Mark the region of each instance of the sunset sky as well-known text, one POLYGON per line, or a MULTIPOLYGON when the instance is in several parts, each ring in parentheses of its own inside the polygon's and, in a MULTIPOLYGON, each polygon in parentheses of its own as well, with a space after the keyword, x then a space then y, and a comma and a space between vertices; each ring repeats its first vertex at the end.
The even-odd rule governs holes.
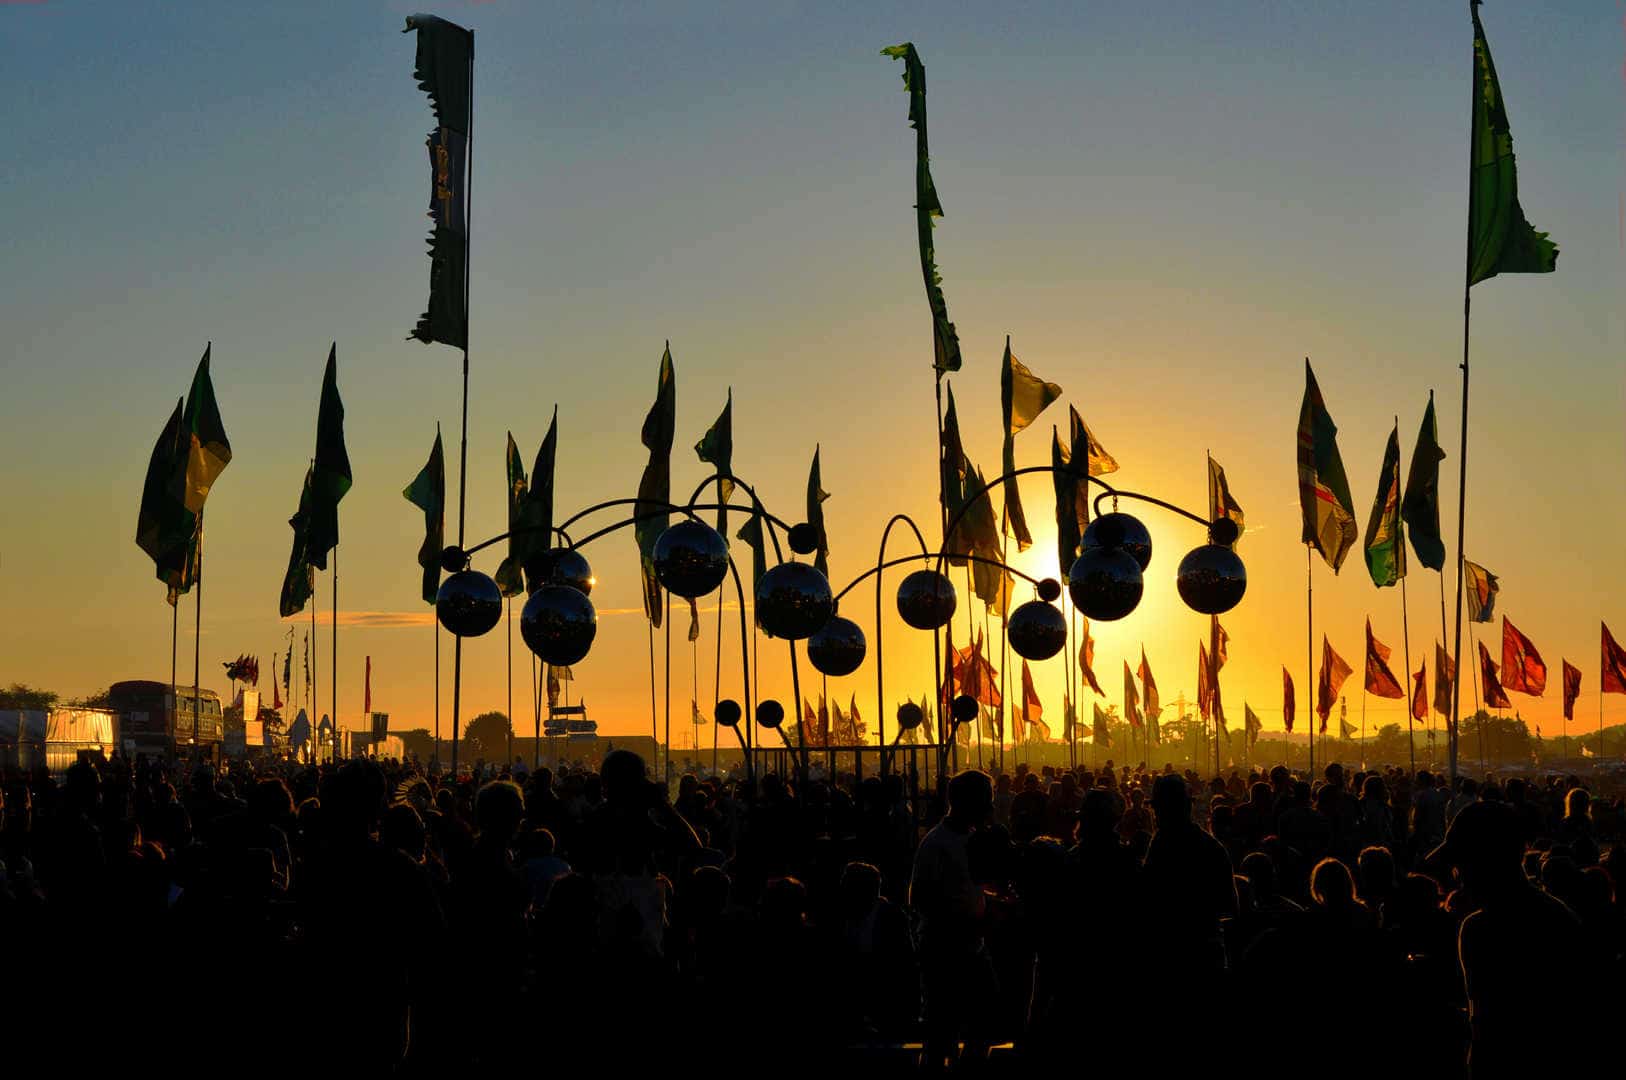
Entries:
MULTIPOLYGON (((734 389, 735 468, 781 517, 799 521, 809 460, 820 445, 835 587, 873 565, 882 526, 905 511, 937 542, 931 337, 914 242, 914 146, 899 64, 878 50, 912 39, 928 67, 940 269, 967 362, 952 380, 970 457, 990 475, 999 467, 999 360, 1003 343, 1066 395, 1017 440, 1018 464, 1047 463, 1050 429, 1074 403, 1123 468, 1111 481, 1203 510, 1206 450, 1222 463, 1247 517, 1248 596, 1228 617, 1227 713, 1239 725, 1244 701, 1279 729, 1283 663, 1307 713, 1305 583, 1293 445, 1308 355, 1334 418, 1363 536, 1385 443, 1398 415, 1405 466, 1431 388, 1439 411, 1448 548, 1454 557, 1472 31, 1465 2, 1097 4, 497 3, 433 7, 476 31, 468 540, 505 527, 503 444, 511 429, 529 465, 557 403, 560 431, 556 516, 635 491, 646 453, 638 438, 666 339, 678 372, 673 491, 682 499, 706 473, 691 449, 734 389)), ((0 440, 9 509, 0 543, 0 678, 81 694, 124 678, 169 678, 170 610, 133 533, 151 444, 211 339, 215 385, 235 456, 207 503, 202 650, 205 683, 225 692, 221 661, 283 648, 288 629, 276 606, 329 343, 336 340, 355 488, 341 506, 339 716, 361 727, 364 656, 373 660, 373 703, 399 730, 432 722, 432 614, 418 596, 421 514, 401 496, 443 425, 455 532, 459 354, 405 340, 427 298, 427 102, 412 80, 411 4, 0 4, 10 136, 0 251, 0 440)), ((1578 725, 1597 724, 1599 619, 1626 639, 1626 372, 1621 302, 1626 252, 1622 6, 1615 2, 1498 3, 1481 8, 1511 117, 1525 214, 1562 249, 1556 274, 1500 277, 1476 286, 1466 554, 1502 578, 1499 608, 1538 644, 1550 668, 1548 696, 1514 703, 1550 737, 1558 731, 1561 657, 1584 671, 1578 725)), ((1196 649, 1208 623, 1179 602, 1173 571, 1202 530, 1164 512, 1128 506, 1155 536, 1144 603, 1128 620, 1095 626, 1097 671, 1113 702, 1143 643, 1166 702, 1195 693, 1196 649)), ((600 637, 574 685, 605 732, 649 731, 648 643, 631 530, 590 545, 600 637)), ((1357 548, 1336 577, 1315 559, 1315 626, 1357 670, 1344 692, 1357 716, 1365 617, 1403 665, 1400 592, 1373 588, 1357 548)), ((899 622, 886 585, 887 708, 930 692, 930 638, 899 622)), ((506 706, 503 627, 465 647, 463 717, 506 706)), ((875 721, 874 591, 866 584, 843 607, 871 635, 871 660, 829 690, 875 721)), ((1014 562, 1036 576, 1056 573, 1050 484, 1040 475, 1021 489, 1037 543, 1014 562)), ((1412 669, 1441 634, 1440 578, 1410 562, 1412 669)), ((692 655, 674 611, 673 720, 687 718, 692 655)), ((328 708, 331 581, 318 578, 320 712, 328 708)), ((790 703, 785 645, 761 641, 764 692, 790 703)), ((1047 719, 1060 731, 1061 659, 1035 667, 1047 719)), ((739 694, 737 615, 726 611, 723 695, 739 694)), ((699 643, 697 698, 710 711, 715 611, 699 643)), ((528 657, 515 630, 515 711, 529 732, 528 657)), ((1368 724, 1404 721, 1404 703, 1371 700, 1368 724)), ((192 664, 191 598, 181 616, 182 671, 192 664)), ((445 639, 443 723, 449 725, 451 642, 445 639)), ((1608 698, 1607 722, 1626 720, 1626 697, 1608 698)))

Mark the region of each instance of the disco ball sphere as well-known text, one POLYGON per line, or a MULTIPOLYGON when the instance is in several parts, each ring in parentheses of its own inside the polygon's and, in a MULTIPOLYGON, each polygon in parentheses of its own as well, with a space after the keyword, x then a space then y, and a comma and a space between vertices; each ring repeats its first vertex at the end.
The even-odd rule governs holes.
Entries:
POLYGON ((961 723, 966 723, 975 720, 979 713, 979 704, 975 698, 967 694, 960 694, 951 702, 951 714, 955 720, 961 723))
POLYGON ((1099 621, 1112 621, 1123 618, 1135 609, 1141 599, 1144 587, 1141 567, 1133 556, 1123 549, 1098 547, 1086 551, 1074 563, 1069 573, 1069 593, 1075 606, 1088 618, 1099 621))
POLYGON ((500 589, 490 576, 474 570, 461 570, 448 576, 440 586, 436 601, 436 615, 441 625, 458 637, 475 637, 488 633, 502 617, 503 603, 500 589))
POLYGON ((925 718, 921 706, 912 702, 907 702, 899 706, 896 717, 899 730, 911 730, 920 726, 925 718))
POLYGON ((588 654, 596 635, 597 621, 594 606, 585 594, 573 588, 562 585, 547 585, 532 594, 524 606, 521 617, 521 634, 526 645, 545 663, 556 665, 569 665, 579 662, 588 654))
POLYGON ((755 595, 758 622, 769 636, 790 640, 806 639, 821 629, 833 615, 835 606, 829 583, 825 576, 809 564, 791 561, 782 563, 768 570, 757 585, 755 595))
POLYGON ((716 590, 728 574, 728 552, 722 536, 711 526, 693 519, 686 519, 666 528, 658 538, 654 547, 653 560, 656 575, 662 587, 680 597, 694 599, 716 590))
POLYGON ((955 612, 957 605, 957 596, 953 585, 946 576, 931 569, 921 569, 908 574, 898 585, 896 601, 899 614, 909 626, 923 630, 935 630, 947 624, 955 612))
POLYGON ((755 713, 755 718, 758 725, 771 729, 779 729, 785 718, 785 709, 777 700, 767 699, 758 703, 755 713))
POLYGON ((1036 661, 1048 659, 1065 648, 1067 637, 1067 622, 1061 611, 1051 604, 1037 599, 1020 605, 1012 612, 1007 627, 1007 636, 1011 649, 1024 659, 1036 661))
POLYGON ((1060 597, 1062 589, 1060 582, 1053 578, 1047 578, 1040 581, 1037 587, 1037 592, 1040 599, 1048 603, 1053 603, 1060 597))
POLYGON ((818 529, 810 523, 802 522, 791 527, 788 531, 787 541, 792 551, 798 554, 805 555, 813 554, 818 548, 820 538, 818 529))
POLYGON ((860 626, 851 620, 833 615, 819 630, 807 639, 806 651, 810 664, 823 675, 837 677, 848 675, 857 670, 865 658, 867 647, 866 637, 860 626))
POLYGON ((440 555, 440 565, 445 572, 454 574, 464 570, 468 565, 469 559, 467 554, 461 547, 453 545, 444 548, 440 555))
POLYGON ((527 592, 533 592, 547 584, 553 583, 554 568, 565 549, 545 548, 532 551, 526 558, 522 567, 525 579, 527 592))
POLYGON ((1247 582, 1244 564, 1230 547, 1212 543, 1196 547, 1181 561, 1177 576, 1177 588, 1184 602, 1198 613, 1217 615, 1229 611, 1239 603, 1245 594, 1247 582))
POLYGON ((586 595, 590 595, 595 582, 590 564, 582 554, 571 547, 557 550, 547 581, 551 584, 572 588, 586 595))
POLYGON ((1229 518, 1220 518, 1215 520, 1210 524, 1209 533, 1211 542, 1217 544, 1229 547, 1234 545, 1239 538, 1241 530, 1237 522, 1229 518))
POLYGON ((742 718, 742 710, 740 704, 732 699, 723 699, 718 702, 715 708, 714 716, 718 725, 731 728, 736 727, 742 718))
POLYGON ((1086 552, 1093 548, 1122 549, 1131 554, 1143 571, 1148 568, 1152 555, 1152 543, 1150 535, 1144 524, 1137 518, 1127 513, 1111 512, 1095 519, 1089 523, 1084 534, 1082 550, 1086 552))

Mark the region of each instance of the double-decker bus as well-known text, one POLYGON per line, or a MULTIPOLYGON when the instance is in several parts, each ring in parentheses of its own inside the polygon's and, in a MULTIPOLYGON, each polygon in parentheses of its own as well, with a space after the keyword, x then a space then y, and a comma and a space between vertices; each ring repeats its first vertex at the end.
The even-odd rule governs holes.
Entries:
POLYGON ((173 697, 170 684, 147 680, 130 680, 113 684, 108 692, 111 707, 119 714, 121 748, 131 756, 137 753, 164 756, 190 753, 195 731, 198 745, 208 756, 217 754, 225 736, 221 702, 213 690, 175 686, 173 697))

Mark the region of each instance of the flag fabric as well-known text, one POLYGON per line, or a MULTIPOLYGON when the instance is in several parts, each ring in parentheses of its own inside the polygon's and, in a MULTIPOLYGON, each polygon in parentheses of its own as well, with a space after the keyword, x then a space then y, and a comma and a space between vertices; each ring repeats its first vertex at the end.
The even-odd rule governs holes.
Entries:
POLYGON ((1547 674, 1546 666, 1535 645, 1504 616, 1501 673, 1502 685, 1505 690, 1540 696, 1544 693, 1547 674))
POLYGON ((190 590, 192 582, 185 579, 185 567, 191 562, 186 548, 192 544, 196 529, 195 518, 172 488, 172 480, 185 469, 187 452, 182 433, 184 402, 179 398, 171 415, 156 440, 148 463, 138 515, 136 543, 154 562, 156 577, 167 584, 171 595, 190 590))
POLYGON ((1212 717, 1213 691, 1213 671, 1206 645, 1199 640, 1199 669, 1197 683, 1198 709, 1202 718, 1206 721, 1212 717))
POLYGON ((1336 574, 1357 538, 1357 531, 1347 479, 1336 442, 1337 428, 1328 412, 1307 358, 1305 365, 1306 385, 1297 432, 1297 450, 1302 524, 1302 541, 1313 546, 1336 574))
POLYGON ((419 14, 408 16, 404 32, 417 31, 414 78, 430 99, 437 126, 426 138, 432 177, 429 215, 432 225, 429 241, 431 276, 429 301, 408 338, 466 349, 468 317, 466 300, 467 270, 469 139, 472 128, 473 32, 436 16, 419 14))
POLYGON ((1387 663, 1393 650, 1374 638, 1369 617, 1366 621, 1366 656, 1364 686, 1366 691, 1382 698, 1405 699, 1406 693, 1387 663))
POLYGON ((337 385, 336 364, 336 342, 331 347, 324 373, 317 423, 316 451, 311 476, 311 515, 309 520, 307 558, 319 569, 327 569, 327 553, 339 543, 338 505, 353 483, 343 432, 344 409, 337 385))
POLYGON ((201 513, 213 484, 231 461, 232 452, 219 411, 210 373, 211 344, 206 349, 195 373, 183 410, 180 439, 185 458, 175 476, 182 502, 187 511, 195 515, 201 513))
POLYGON ((1471 621, 1488 623, 1494 621, 1494 608, 1499 589, 1499 578, 1474 562, 1464 559, 1463 568, 1467 581, 1467 590, 1469 605, 1469 617, 1471 621))
POLYGON ((1086 486, 1071 466, 1072 457, 1069 447, 1060 440, 1057 428, 1053 424, 1051 457, 1055 515, 1057 530, 1057 559, 1060 579, 1065 581, 1074 562, 1078 556, 1084 530, 1090 520, 1086 486))
POLYGON ((179 547, 172 550, 158 565, 158 577, 167 585, 166 602, 173 607, 178 603, 179 596, 187 593, 198 580, 201 572, 202 534, 202 516, 197 515, 194 530, 189 539, 179 547))
POLYGON ((1094 713, 1094 722, 1093 733, 1094 741, 1097 747, 1111 748, 1112 740, 1108 716, 1097 703, 1093 705, 1094 713))
POLYGON ((808 700, 804 698, 803 706, 803 713, 801 722, 805 745, 812 746, 817 746, 816 729, 818 721, 817 714, 808 700))
POLYGON ((831 496, 822 489, 820 449, 817 444, 810 468, 806 491, 806 520, 817 532, 817 546, 814 559, 814 568, 828 577, 828 540, 822 505, 831 496))
POLYGON ((1117 471, 1121 467, 1093 434, 1075 407, 1070 407, 1069 414, 1071 448, 1070 452, 1072 460, 1084 459, 1087 463, 1087 472, 1090 477, 1105 475, 1117 471))
POLYGON ((1159 719, 1161 709, 1151 709, 1143 707, 1144 718, 1151 745, 1161 745, 1161 733, 1159 719))
POLYGON ((1439 482, 1439 464, 1447 456, 1439 444, 1433 396, 1431 392, 1414 448, 1401 507, 1401 516, 1413 550, 1421 566, 1437 571, 1442 570, 1445 559, 1445 548, 1440 525, 1439 482))
POLYGON ((1501 273, 1549 273, 1555 269, 1558 250, 1547 234, 1536 231, 1526 220, 1518 199, 1516 166, 1508 117, 1499 82, 1477 9, 1479 0, 1472 0, 1475 93, 1473 97, 1468 245, 1468 285, 1474 284, 1501 273))
POLYGON ((1095 642, 1089 631, 1089 619, 1080 616, 1081 627, 1080 632, 1081 640, 1079 659, 1081 673, 1085 682, 1097 696, 1105 696, 1093 670, 1094 653, 1095 642))
POLYGON ((1626 694, 1626 652, 1612 635, 1606 624, 1601 623, 1602 633, 1600 692, 1626 694))
POLYGON ((1452 712, 1452 701, 1456 675, 1456 664, 1437 641, 1436 652, 1435 699, 1434 709, 1449 719, 1452 712))
POLYGON ((1286 732, 1291 733, 1294 725, 1296 706, 1294 686, 1291 675, 1284 665, 1282 670, 1283 680, 1283 706, 1284 724, 1286 732))
POLYGON ((1215 616, 1214 625, 1214 632, 1215 648, 1214 665, 1216 673, 1223 669, 1228 660, 1228 649, 1229 635, 1215 616))
POLYGON ((924 742, 929 743, 935 742, 936 738, 933 732, 932 715, 929 700, 929 695, 923 695, 920 704, 922 718, 920 726, 920 730, 924 738, 924 742))
POLYGON ((1124 660, 1123 664, 1124 684, 1124 713, 1126 721, 1133 727, 1138 728, 1142 726, 1142 719, 1139 709, 1139 701, 1135 683, 1135 677, 1128 663, 1124 660))
POLYGON ((554 488, 558 438, 557 427, 557 406, 555 406, 548 430, 540 446, 532 468, 529 487, 521 504, 521 527, 528 530, 521 563, 524 573, 526 590, 533 594, 549 582, 545 579, 546 564, 538 561, 538 555, 552 550, 554 538, 554 488))
POLYGON ((645 418, 641 432, 642 443, 650 454, 640 481, 637 498, 646 502, 635 503, 636 522, 634 530, 639 552, 646 618, 657 628, 662 624, 661 589, 655 573, 653 558, 655 543, 669 525, 670 481, 670 459, 675 427, 675 373, 668 341, 660 362, 656 398, 645 418))
MULTIPOLYGON (((736 533, 736 537, 747 544, 752 554, 752 585, 749 595, 754 598, 756 589, 766 572, 766 547, 763 526, 763 509, 753 495, 751 514, 736 533)), ((753 603, 753 621, 760 626, 760 614, 753 603)))
POLYGON ((1141 660, 1138 673, 1143 685, 1142 705, 1146 716, 1151 718, 1161 711, 1158 689, 1147 659, 1143 645, 1141 660))
POLYGON ((507 542, 508 553, 497 569, 494 579, 504 597, 512 597, 525 591, 522 571, 526 552, 533 538, 524 528, 525 505, 528 492, 528 480, 520 451, 511 431, 507 435, 505 462, 509 536, 507 542))
POLYGON ((557 667, 553 665, 546 665, 546 678, 545 683, 547 701, 550 711, 557 707, 562 693, 562 680, 557 667))
MULTIPOLYGON (((1015 472, 1014 436, 1030 425, 1047 407, 1061 396, 1063 390, 1059 385, 1045 381, 1034 375, 1011 351, 1010 340, 1007 334, 1001 369, 1001 395, 1003 419, 1002 465, 1005 473, 1015 472)), ((1019 495, 1018 486, 1014 481, 1004 485, 1003 503, 1007 521, 1020 551, 1026 551, 1033 543, 1019 495)))
POLYGON ((1356 727, 1341 717, 1340 726, 1340 740, 1348 741, 1355 737, 1356 733, 1356 727))
POLYGON ((863 745, 867 740, 867 724, 862 718, 856 700, 856 693, 850 697, 848 719, 852 741, 851 745, 863 745))
POLYGON ((281 692, 281 686, 279 680, 275 677, 276 655, 274 650, 273 657, 273 679, 272 683, 273 689, 273 710, 280 710, 283 706, 283 702, 281 692))
POLYGON ((1216 691, 1213 700, 1213 715, 1216 731, 1229 742, 1230 736, 1220 697, 1216 691))
POLYGON ((1043 717, 1043 707, 1036 690, 1028 662, 1024 659, 1022 665, 1022 711, 1028 723, 1035 723, 1043 717))
POLYGON ((916 133, 916 221, 921 271, 933 323, 934 367, 938 373, 960 370, 962 364, 959 341, 955 327, 949 319, 933 242, 934 219, 944 215, 930 170, 925 70, 914 44, 908 42, 881 50, 883 55, 904 61, 903 81, 909 96, 909 121, 916 133))
POLYGON ((702 726, 708 723, 707 717, 703 714, 697 702, 691 697, 691 722, 694 727, 702 726))
POLYGON ((1490 708, 1511 708, 1511 702, 1506 695, 1498 677, 1498 668, 1483 642, 1478 642, 1478 649, 1481 668, 1482 695, 1486 706, 1490 708))
POLYGON ((816 728, 820 746, 830 746, 831 724, 830 707, 822 693, 816 717, 816 728))
MULTIPOLYGON (((422 511, 424 518, 424 537, 416 558, 422 570, 421 595, 426 603, 435 604, 437 596, 441 569, 440 560, 444 544, 445 484, 444 454, 440 430, 437 423, 437 433, 426 464, 403 491, 403 496, 422 511)), ((289 573, 293 575, 294 567, 290 561, 289 573)), ((503 581, 500 569, 497 581, 503 581)), ((304 606, 301 599, 296 611, 304 606)), ((293 612, 283 611, 285 616, 293 612)))
POLYGON ((1244 708, 1245 730, 1245 738, 1249 747, 1255 746, 1262 730, 1262 722, 1246 702, 1244 708))
POLYGON ((1209 520, 1214 521, 1225 519, 1232 520, 1236 524, 1239 540, 1245 526, 1245 519, 1242 509, 1230 492, 1224 471, 1218 462, 1209 456, 1208 468, 1209 520))
POLYGON ((969 468, 960 434, 953 388, 951 383, 947 388, 947 400, 940 431, 940 487, 939 496, 949 531, 945 543, 950 563, 957 566, 965 564, 964 556, 971 551, 969 524, 960 518, 969 468))
MULTIPOLYGON (((702 462, 712 465, 716 473, 722 477, 717 487, 718 504, 726 504, 730 501, 736 486, 732 471, 732 392, 730 387, 725 405, 720 415, 695 446, 697 457, 702 462)), ((727 509, 720 505, 717 518, 717 531, 727 540, 727 509)))
POLYGON ((1375 585, 1381 588, 1392 586, 1405 576, 1407 571, 1400 513, 1402 498, 1398 426, 1396 424, 1387 443, 1379 478, 1377 492, 1366 529, 1365 557, 1369 573, 1375 585))
POLYGON ((1352 673, 1352 668, 1331 648, 1329 639, 1324 635, 1322 664, 1317 689, 1316 710, 1321 719, 1320 732, 1325 735, 1330 712, 1347 677, 1352 673))
POLYGON ((1069 693, 1064 690, 1063 701, 1063 741, 1071 744, 1075 738, 1077 723, 1077 719, 1075 707, 1069 693))
POLYGON ((1419 667, 1413 678, 1413 687, 1410 714, 1413 719, 1419 722, 1426 721, 1428 714, 1428 704, 1426 678, 1426 661, 1420 659, 1419 667))
POLYGON ((283 693, 288 696, 291 705, 291 658, 293 650, 293 632, 290 628, 289 638, 290 646, 283 658, 282 681, 283 693))
POLYGON ((310 696, 311 690, 310 643, 310 634, 307 630, 304 636, 303 664, 304 668, 304 687, 307 700, 310 696))
POLYGON ((1582 677, 1580 670, 1571 665, 1567 660, 1562 660, 1563 696, 1563 714, 1566 720, 1573 722, 1574 718, 1574 705, 1580 691, 1582 677))
POLYGON ((979 491, 967 516, 972 529, 973 552, 979 559, 971 564, 973 593, 994 613, 1002 617, 1007 614, 1014 580, 1003 564, 999 527, 994 518, 986 480, 978 469, 976 473, 979 491))
MULTIPOLYGON (((313 468, 308 468, 304 478, 297 511, 289 520, 293 535, 289 559, 281 589, 279 605, 280 615, 285 618, 302 611, 314 592, 314 561, 310 554, 310 532, 313 498, 313 468)), ((435 598, 432 593, 426 596, 427 602, 433 603, 435 598)), ((435 557, 438 568, 439 551, 437 547, 435 557)), ((423 548, 420 548, 420 561, 423 557, 423 548)))

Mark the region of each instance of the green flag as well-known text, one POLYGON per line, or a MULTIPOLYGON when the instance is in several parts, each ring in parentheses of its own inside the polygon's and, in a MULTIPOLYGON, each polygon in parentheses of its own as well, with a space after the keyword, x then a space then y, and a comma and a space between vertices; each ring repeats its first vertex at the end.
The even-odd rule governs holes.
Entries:
MULTIPOLYGON (((732 393, 730 388, 725 406, 718 418, 694 447, 700 461, 711 464, 722 479, 718 486, 718 502, 725 504, 730 501, 736 485, 732 473, 732 393)), ((726 508, 720 508, 718 512, 717 531, 727 540, 726 508)))
POLYGON ((289 560, 281 590, 279 612, 282 617, 288 617, 302 610, 314 592, 314 574, 309 549, 309 538, 313 500, 313 470, 308 468, 304 478, 298 509, 289 522, 293 535, 289 560))
POLYGON ((445 478, 443 446, 438 424, 437 433, 427 462, 410 484, 403 491, 404 497, 424 513, 424 539, 418 551, 418 562, 422 570, 422 597, 426 603, 434 604, 437 597, 441 566, 440 559, 444 543, 445 478))
POLYGON ((183 401, 179 400, 154 445, 146 472, 138 515, 136 543, 154 561, 157 579, 168 582, 167 567, 176 560, 174 537, 189 537, 195 530, 195 517, 171 491, 171 479, 184 468, 186 445, 182 435, 183 401))
POLYGON ((811 464, 806 493, 806 515, 808 523, 817 530, 818 544, 815 555, 814 566, 820 573, 828 575, 828 542, 822 505, 830 496, 822 489, 820 455, 820 448, 816 445, 815 453, 811 464))
POLYGON ((959 370, 962 365, 957 332, 949 319, 937 264, 933 240, 934 219, 944 215, 930 171, 926 98, 926 78, 923 64, 912 42, 882 49, 882 55, 905 61, 903 80, 910 99, 909 120, 916 133, 917 154, 916 169, 916 199, 917 233, 921 270, 933 322, 934 366, 939 373, 959 370))
POLYGON ((1415 445, 1401 506, 1401 514, 1412 548, 1421 564, 1426 568, 1441 571, 1445 560, 1445 549, 1440 526, 1439 481, 1439 463, 1447 456, 1439 444, 1432 391, 1415 445))
POLYGON ((1400 525, 1401 482, 1398 425, 1395 426, 1387 443, 1379 478, 1377 492, 1366 530, 1365 555, 1368 568, 1375 585, 1381 588, 1395 585, 1407 572, 1404 541, 1400 525))
POLYGON ((323 379, 317 425, 316 452, 312 467, 311 486, 312 494, 307 556, 314 566, 326 570, 328 552, 339 543, 338 505, 352 485, 351 469, 345 445, 343 428, 344 412, 336 381, 336 342, 330 348, 323 379))
POLYGON ((655 572, 653 561, 654 545, 669 524, 670 486, 670 459, 675 427, 675 372, 668 341, 660 363, 656 398, 645 418, 640 439, 650 454, 640 481, 637 498, 648 502, 635 503, 636 522, 634 530, 640 553, 640 563, 646 616, 656 628, 662 623, 661 591, 655 572))
POLYGON ((1079 553, 1083 532, 1088 523, 1089 515, 1087 495, 1080 475, 1071 468, 1072 457, 1068 446, 1060 440, 1057 428, 1053 424, 1051 458, 1057 532, 1057 551, 1060 580, 1066 581, 1070 570, 1079 553))
MULTIPOLYGON (((752 552, 752 585, 750 596, 755 596, 757 586, 767 571, 765 538, 763 527, 762 507, 753 496, 751 514, 737 532, 737 538, 746 543, 752 552)), ((755 608, 753 603, 754 620, 757 621, 755 608)))
POLYGON ((543 575, 544 566, 537 563, 537 555, 551 550, 554 538, 554 489, 557 449, 557 406, 555 406, 549 429, 542 442, 532 468, 529 492, 523 502, 522 523, 528 531, 529 541, 525 548, 526 556, 523 564, 528 592, 534 593, 547 583, 543 575))
MULTIPOLYGON (((960 434, 952 384, 947 387, 948 400, 942 423, 940 439, 940 499, 945 517, 945 529, 955 521, 963 507, 965 485, 974 480, 969 474, 960 434)), ((951 565, 965 565, 964 555, 970 551, 969 531, 963 523, 955 526, 945 545, 951 565)))
MULTIPOLYGON (((1037 377, 1013 355, 1007 335, 1001 369, 1001 392, 1003 423, 1002 467, 1005 473, 1015 472, 1014 438, 1017 433, 1029 426, 1046 407, 1061 396, 1062 388, 1037 377)), ((1021 503, 1017 484, 1013 481, 1004 485, 1003 505, 1011 534, 1016 538, 1019 551, 1024 551, 1033 544, 1021 503)))
POLYGON ((175 477, 179 495, 187 510, 194 514, 201 513, 213 484, 231 460, 232 452, 221 419, 210 374, 211 343, 206 349, 195 373, 183 410, 181 439, 186 457, 175 477))
POLYGON ((431 280, 429 301, 409 338, 467 349, 467 250, 469 203, 469 140, 472 124, 473 32, 433 15, 410 15, 403 32, 417 31, 414 77, 430 99, 438 127, 428 135, 427 146, 431 165, 430 236, 431 280))
POLYGON ((157 566, 157 577, 167 585, 166 601, 172 607, 177 604, 179 596, 188 593, 197 580, 201 571, 202 527, 202 514, 196 520, 194 531, 186 543, 172 550, 157 566))
POLYGON ((1536 231, 1526 219, 1518 200, 1516 167, 1508 118, 1493 61, 1477 11, 1479 0, 1469 0, 1474 32, 1474 83, 1467 270, 1469 286, 1501 273, 1546 273, 1554 271, 1558 250, 1547 234, 1536 231))
POLYGON ((524 591, 522 570, 532 537, 528 532, 524 532, 524 515, 528 484, 522 457, 511 431, 507 435, 505 458, 509 536, 507 541, 508 553, 493 576, 503 596, 512 597, 524 591))
POLYGON ((1307 358, 1305 364, 1306 384, 1297 433, 1297 450, 1301 511, 1303 524, 1302 541, 1315 547, 1336 574, 1358 536, 1348 484, 1336 443, 1337 428, 1326 408, 1307 358))

